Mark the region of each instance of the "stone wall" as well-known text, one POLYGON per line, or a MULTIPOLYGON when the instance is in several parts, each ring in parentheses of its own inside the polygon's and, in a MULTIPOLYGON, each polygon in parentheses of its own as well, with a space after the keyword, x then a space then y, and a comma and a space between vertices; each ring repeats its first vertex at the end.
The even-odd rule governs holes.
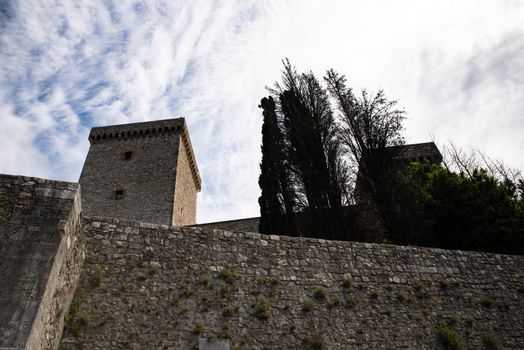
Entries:
POLYGON ((88 215, 99 215, 166 224, 172 224, 176 172, 179 142, 184 126, 184 120, 180 118, 171 120, 93 128, 90 135, 90 148, 79 180, 82 187, 83 212, 88 215), (122 196, 116 199, 116 191, 123 191, 122 196))
POLYGON ((231 220, 216 222, 193 225, 191 227, 204 229, 207 230, 211 230, 215 229, 231 231, 236 232, 250 232, 259 233, 259 227, 260 217, 252 217, 243 219, 231 220))
POLYGON ((68 308, 78 281, 85 252, 82 225, 80 215, 80 197, 77 184, 17 176, 0 175, 0 349, 57 349, 63 327, 64 314, 68 308))
POLYGON ((77 315, 88 322, 74 332, 69 330, 62 343, 61 349, 192 349, 207 343, 201 339, 225 339, 231 349, 438 349, 437 325, 446 325, 442 334, 456 332, 469 349, 482 349, 484 340, 494 342, 505 349, 521 349, 524 342, 524 257, 435 249, 286 237, 189 228, 177 228, 111 219, 92 218, 86 220, 85 230, 88 248, 84 276, 76 294, 77 315))
POLYGON ((190 148, 187 137, 181 136, 178 151, 178 159, 176 171, 176 180, 174 198, 174 204, 172 224, 178 226, 194 224, 196 220, 196 209, 198 188, 190 166, 190 148))

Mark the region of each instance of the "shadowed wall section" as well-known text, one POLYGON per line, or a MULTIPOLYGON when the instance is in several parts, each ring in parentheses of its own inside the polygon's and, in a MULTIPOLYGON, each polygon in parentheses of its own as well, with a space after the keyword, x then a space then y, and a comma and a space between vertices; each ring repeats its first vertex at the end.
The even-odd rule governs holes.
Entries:
POLYGON ((0 175, 0 349, 56 349, 62 332, 64 316, 68 308, 79 278, 85 253, 82 225, 80 215, 80 195, 77 184, 18 176, 0 175))

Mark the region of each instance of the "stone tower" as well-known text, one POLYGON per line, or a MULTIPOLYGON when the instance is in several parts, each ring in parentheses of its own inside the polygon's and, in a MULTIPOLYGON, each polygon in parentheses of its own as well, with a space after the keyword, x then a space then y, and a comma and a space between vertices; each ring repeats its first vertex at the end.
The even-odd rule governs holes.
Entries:
POLYGON ((79 181, 81 186, 83 211, 85 215, 111 217, 177 226, 195 224, 197 192, 201 190, 201 182, 188 131, 184 118, 164 120, 93 128, 89 134, 90 148, 79 181))

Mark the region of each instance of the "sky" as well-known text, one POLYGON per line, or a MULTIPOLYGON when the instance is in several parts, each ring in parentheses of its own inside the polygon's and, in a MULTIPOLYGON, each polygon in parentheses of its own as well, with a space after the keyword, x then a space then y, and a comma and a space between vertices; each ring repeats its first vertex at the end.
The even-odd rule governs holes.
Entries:
POLYGON ((408 143, 436 140, 439 145, 452 141, 460 147, 479 149, 511 166, 524 169, 524 14, 524 2, 519 0, 455 0, 427 1, 423 0, 257 1, 175 1, 73 1, 12 1, 0 0, 0 172, 77 182, 89 147, 87 138, 90 127, 180 117, 186 118, 203 183, 202 191, 198 196, 197 223, 258 216, 261 111, 258 106, 260 100, 280 77, 283 58, 288 57, 299 71, 312 71, 321 77, 330 67, 347 76, 349 86, 357 91, 364 88, 372 92, 382 89, 406 111, 405 136, 408 143))

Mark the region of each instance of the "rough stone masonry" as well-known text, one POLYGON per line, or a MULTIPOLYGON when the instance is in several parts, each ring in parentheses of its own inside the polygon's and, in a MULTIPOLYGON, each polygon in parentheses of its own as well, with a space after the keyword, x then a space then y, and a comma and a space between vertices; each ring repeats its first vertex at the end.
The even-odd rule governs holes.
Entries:
POLYGON ((36 349, 53 349, 57 348, 62 332, 65 316, 78 281, 85 253, 82 225, 80 215, 80 197, 77 184, 16 176, 0 175, 0 350, 36 349))
POLYGON ((164 120, 93 128, 89 134, 90 148, 80 178, 82 189, 82 205, 84 213, 88 215, 99 215, 179 226, 195 224, 197 194, 200 190, 200 177, 184 118, 164 120))
POLYGON ((60 349, 197 349, 203 338, 226 340, 231 349, 316 349, 321 344, 327 349, 439 349, 435 328, 442 323, 457 332, 469 349, 483 349, 483 338, 490 337, 503 349, 521 349, 524 342, 524 257, 471 252, 337 241, 188 228, 180 228, 95 217, 85 219, 87 254, 83 278, 75 296, 78 306, 77 317, 87 318, 90 322, 74 334, 68 329, 60 349))

